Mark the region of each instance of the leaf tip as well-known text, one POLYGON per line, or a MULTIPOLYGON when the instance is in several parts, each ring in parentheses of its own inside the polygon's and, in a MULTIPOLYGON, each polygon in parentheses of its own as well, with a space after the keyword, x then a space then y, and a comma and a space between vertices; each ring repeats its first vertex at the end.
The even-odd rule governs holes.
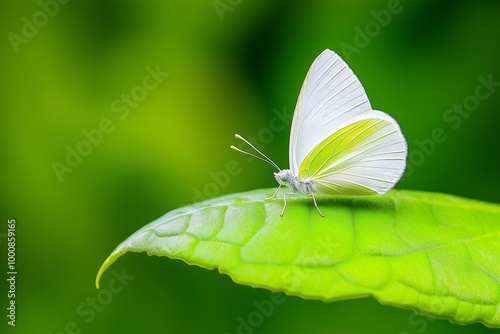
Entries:
POLYGON ((101 266, 98 272, 95 281, 96 290, 100 288, 100 280, 105 271, 115 262, 118 257, 119 257, 124 253, 114 251, 108 256, 101 266))

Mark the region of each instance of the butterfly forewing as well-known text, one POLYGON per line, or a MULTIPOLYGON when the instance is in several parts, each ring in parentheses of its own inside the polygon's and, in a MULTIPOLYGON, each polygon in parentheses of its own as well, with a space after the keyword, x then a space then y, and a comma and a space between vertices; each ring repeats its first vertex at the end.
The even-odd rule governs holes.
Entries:
POLYGON ((359 115, 371 111, 371 107, 364 89, 357 77, 344 61, 334 52, 330 50, 325 50, 316 58, 308 72, 300 93, 294 115, 292 126, 289 151, 290 169, 296 176, 300 164, 311 150, 320 142, 328 137, 346 122, 359 115))

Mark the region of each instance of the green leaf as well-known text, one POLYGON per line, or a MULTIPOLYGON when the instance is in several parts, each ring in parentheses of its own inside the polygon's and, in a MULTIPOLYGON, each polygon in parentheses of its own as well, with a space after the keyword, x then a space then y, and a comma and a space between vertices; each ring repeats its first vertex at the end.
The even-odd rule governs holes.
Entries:
POLYGON ((279 197, 268 202, 263 199, 273 194, 274 189, 265 189, 221 197, 172 211, 140 229, 119 245, 106 260, 99 271, 96 280, 97 288, 102 274, 117 258, 127 252, 146 252, 150 255, 165 256, 209 269, 218 268, 219 272, 229 275, 237 283, 280 291, 305 298, 328 301, 373 296, 381 303, 412 309, 419 313, 463 324, 480 322, 490 327, 500 327, 500 205, 433 193, 394 190, 382 196, 347 197, 317 196, 317 201, 326 218, 319 215, 310 198, 302 196, 290 197, 284 216, 280 217, 283 201, 279 197))

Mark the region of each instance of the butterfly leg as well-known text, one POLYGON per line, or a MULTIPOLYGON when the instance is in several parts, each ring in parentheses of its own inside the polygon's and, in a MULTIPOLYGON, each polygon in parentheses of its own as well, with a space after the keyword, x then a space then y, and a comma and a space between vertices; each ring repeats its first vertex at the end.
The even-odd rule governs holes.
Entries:
POLYGON ((319 208, 316 202, 316 200, 314 194, 315 193, 311 193, 307 195, 310 196, 311 196, 313 200, 315 206, 320 215, 324 218, 324 215, 319 208))
POLYGON ((280 215, 282 217, 285 211, 287 203, 286 202, 286 196, 288 195, 292 195, 296 193, 294 192, 286 192, 283 197, 284 201, 284 205, 282 211, 280 215))
POLYGON ((279 186, 275 192, 271 197, 263 199, 265 200, 265 201, 273 199, 275 197, 276 197, 277 194, 282 186, 283 185, 279 185, 279 186))

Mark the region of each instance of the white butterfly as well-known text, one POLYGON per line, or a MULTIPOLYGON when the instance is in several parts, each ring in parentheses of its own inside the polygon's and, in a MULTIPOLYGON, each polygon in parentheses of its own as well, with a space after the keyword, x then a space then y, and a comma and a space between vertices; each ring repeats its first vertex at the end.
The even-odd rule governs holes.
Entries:
POLYGON ((231 148, 267 162, 279 170, 273 175, 280 186, 269 200, 275 197, 282 186, 290 188, 292 192, 285 192, 282 216, 286 207, 286 197, 299 191, 311 197, 320 215, 324 216, 316 202, 315 193, 338 195, 362 195, 383 194, 392 189, 402 176, 406 166, 407 148, 406 141, 396 120, 384 112, 373 110, 363 87, 357 77, 341 57, 334 52, 327 49, 316 58, 308 72, 300 92, 292 123, 289 153, 290 169, 281 169, 271 160, 241 136, 235 136, 248 144, 259 153, 262 157, 243 151, 233 146, 231 148))

